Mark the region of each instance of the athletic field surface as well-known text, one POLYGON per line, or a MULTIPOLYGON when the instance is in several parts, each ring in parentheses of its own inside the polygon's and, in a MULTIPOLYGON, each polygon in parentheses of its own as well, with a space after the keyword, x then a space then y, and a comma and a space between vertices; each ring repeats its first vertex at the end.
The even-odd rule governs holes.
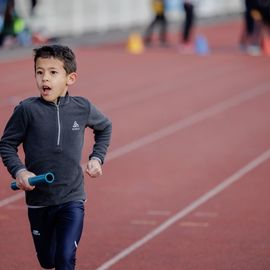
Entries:
MULTIPOLYGON (((238 46, 242 27, 241 18, 197 26, 196 33, 204 35, 207 39, 210 51, 208 55, 182 54, 177 47, 178 33, 170 33, 170 47, 153 46, 138 54, 133 54, 128 51, 124 42, 96 46, 78 45, 74 48, 78 64, 78 82, 68 90, 71 95, 84 95, 98 106, 113 122, 112 142, 103 169, 104 175, 98 179, 84 178, 88 196, 84 229, 77 255, 77 270, 243 270, 270 270, 270 111, 270 56, 250 56, 241 51, 238 46)), ((23 192, 10 190, 11 178, 1 162, 0 169, 1 180, 0 185, 0 260, 1 270, 36 270, 40 269, 35 253, 28 221, 23 192)), ((32 52, 30 48, 24 55, 0 60, 1 83, 0 100, 0 130, 2 134, 5 125, 14 108, 24 98, 39 95, 35 85, 32 52)), ((91 132, 86 132, 81 166, 85 166, 93 141, 91 132)), ((23 158, 22 149, 18 151, 23 158)))

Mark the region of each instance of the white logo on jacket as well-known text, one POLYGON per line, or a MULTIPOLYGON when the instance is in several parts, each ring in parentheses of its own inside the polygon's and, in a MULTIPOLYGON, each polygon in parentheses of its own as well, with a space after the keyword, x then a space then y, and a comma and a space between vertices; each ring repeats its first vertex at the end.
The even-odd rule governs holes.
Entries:
POLYGON ((40 232, 38 230, 34 230, 33 229, 32 234, 36 236, 40 236, 40 232))
POLYGON ((73 131, 78 130, 80 130, 80 127, 78 123, 76 122, 78 121, 74 121, 72 128, 73 131))

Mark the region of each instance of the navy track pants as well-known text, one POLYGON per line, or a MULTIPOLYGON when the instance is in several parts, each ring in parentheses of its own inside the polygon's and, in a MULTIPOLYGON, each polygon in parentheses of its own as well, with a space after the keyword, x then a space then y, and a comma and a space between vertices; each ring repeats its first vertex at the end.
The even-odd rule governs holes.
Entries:
POLYGON ((80 240, 83 228, 84 212, 84 204, 81 200, 75 202, 70 202, 55 206, 51 206, 40 208, 28 208, 28 215, 32 234, 38 259, 41 266, 46 269, 50 269, 54 268, 57 270, 75 270, 76 253, 78 244, 80 240))

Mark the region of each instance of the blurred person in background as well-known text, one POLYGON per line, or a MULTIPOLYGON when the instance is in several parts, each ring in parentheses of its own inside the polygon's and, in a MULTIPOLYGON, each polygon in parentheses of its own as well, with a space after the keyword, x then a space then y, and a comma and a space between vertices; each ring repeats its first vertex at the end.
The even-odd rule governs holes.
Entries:
POLYGON ((14 20, 16 15, 15 10, 15 1, 13 0, 4 0, 3 3, 3 22, 0 35, 0 46, 2 46, 6 40, 7 37, 9 37, 11 41, 12 40, 14 39, 16 35, 14 31, 14 20))
POLYGON ((245 0, 244 22, 244 29, 241 35, 240 43, 240 47, 245 50, 248 51, 255 53, 260 53, 260 31, 258 23, 260 21, 261 17, 259 12, 259 8, 258 1, 256 0, 245 0))
POLYGON ((195 13, 194 11, 197 0, 183 0, 183 3, 182 3, 185 14, 185 16, 180 32, 180 42, 181 44, 179 49, 184 52, 194 52, 194 46, 192 40, 192 36, 194 25, 195 17, 195 13))
POLYGON ((261 17, 260 21, 261 29, 260 42, 262 53, 265 55, 270 56, 270 0, 258 0, 259 2, 259 10, 261 17))
POLYGON ((27 46, 31 44, 31 35, 24 19, 17 13, 16 8, 16 1, 14 0, 1 0, 1 9, 3 9, 3 21, 1 29, 0 38, 0 46, 6 47, 27 46))
POLYGON ((33 15, 38 2, 38 0, 31 0, 31 15, 33 15))
MULTIPOLYGON (((32 32, 29 26, 26 22, 24 18, 21 17, 16 10, 16 0, 0 0, 0 6, 2 17, 2 24, 0 28, 0 47, 6 47, 11 48, 21 46, 29 46, 33 44, 38 45, 45 44, 51 41, 56 42, 56 38, 48 38, 38 32, 32 32)), ((30 0, 30 16, 33 16, 38 3, 38 0, 30 0)))
POLYGON ((152 0, 152 7, 154 15, 154 19, 151 22, 146 31, 144 41, 145 41, 145 45, 150 45, 152 41, 154 29, 158 24, 160 28, 159 37, 160 45, 167 45, 167 20, 165 12, 165 0, 152 0))
POLYGON ((6 4, 7 0, 0 0, 0 33, 1 31, 3 26, 5 13, 6 9, 6 4))
MULTIPOLYGON (((55 43, 57 42, 57 38, 53 37, 52 38, 46 37, 42 31, 33 31, 32 29, 31 34, 31 43, 35 45, 41 45, 49 43, 55 43)), ((38 5, 39 5, 40 1, 36 0, 30 0, 30 17, 34 17, 35 15, 36 10, 38 5)))
POLYGON ((245 0, 244 24, 244 29, 241 35, 240 44, 241 48, 245 50, 248 54, 253 55, 261 55, 263 47, 263 42, 266 36, 269 36, 270 22, 270 0, 245 0))

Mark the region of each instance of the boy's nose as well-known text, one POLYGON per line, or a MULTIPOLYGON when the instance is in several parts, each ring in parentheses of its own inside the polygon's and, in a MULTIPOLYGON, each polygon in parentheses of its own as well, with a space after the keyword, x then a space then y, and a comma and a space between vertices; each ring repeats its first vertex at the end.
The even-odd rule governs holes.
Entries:
POLYGON ((48 78, 48 74, 45 73, 43 76, 42 80, 45 81, 47 81, 49 77, 48 78))

